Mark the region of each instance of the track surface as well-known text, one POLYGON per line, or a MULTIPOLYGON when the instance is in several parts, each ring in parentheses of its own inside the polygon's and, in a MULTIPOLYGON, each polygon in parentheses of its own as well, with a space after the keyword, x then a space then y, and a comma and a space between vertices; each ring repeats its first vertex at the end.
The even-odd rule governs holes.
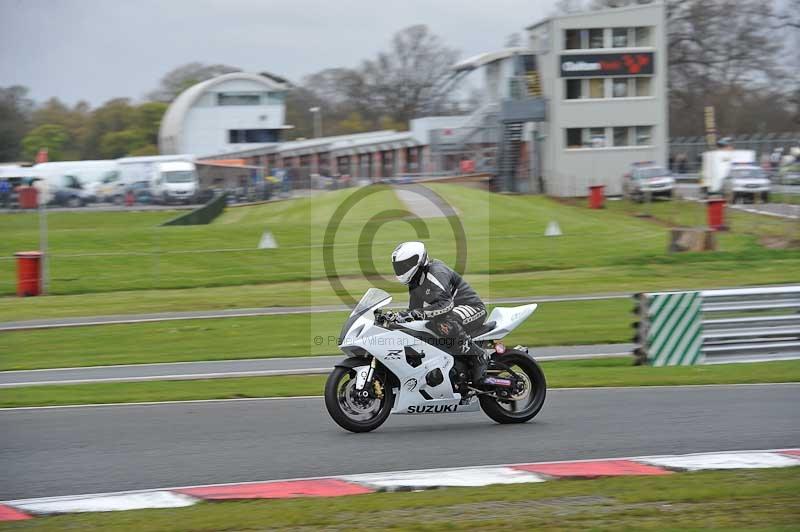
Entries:
POLYGON ((425 468, 606 457, 788 447, 800 445, 800 384, 775 385, 552 390, 541 414, 530 424, 497 426, 481 413, 417 416, 393 416, 375 433, 356 435, 340 430, 328 417, 321 399, 254 400, 0 411, 0 500, 162 487, 425 468))
MULTIPOLYGON (((88 367, 84 368, 65 368, 57 369, 6 371, 0 372, 0 388, 44 384, 73 384, 97 382, 113 382, 151 380, 187 380, 244 376, 326 373, 338 362, 345 358, 343 354, 330 356, 191 362, 88 367)), ((571 346, 558 346, 531 348, 531 352, 538 360, 584 358, 608 355, 629 355, 634 347, 632 344, 606 344, 607 345, 571 346)))

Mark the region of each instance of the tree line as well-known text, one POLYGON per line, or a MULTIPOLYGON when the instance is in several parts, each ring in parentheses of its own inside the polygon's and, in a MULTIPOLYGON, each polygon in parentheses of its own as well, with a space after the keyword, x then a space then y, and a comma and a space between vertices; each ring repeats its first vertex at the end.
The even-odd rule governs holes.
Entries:
POLYGON ((152 101, 136 104, 127 98, 115 98, 94 109, 83 100, 72 107, 53 97, 40 104, 35 104, 27 95, 28 89, 22 86, 0 87, 0 161, 33 161, 40 148, 47 148, 50 161, 117 158, 127 155, 148 155, 157 154, 158 131, 161 119, 167 107, 166 103, 152 101))
MULTIPOLYGON (((703 108, 708 105, 715 105, 718 130, 723 134, 798 131, 800 123, 800 0, 690 0, 666 0, 669 73, 669 124, 672 137, 704 134, 703 108)), ((351 68, 334 67, 307 76, 292 86, 287 96, 286 122, 296 127, 288 132, 288 140, 314 135, 312 108, 322 109, 324 135, 356 133, 378 129, 406 129, 409 119, 422 114, 467 114, 479 104, 478 93, 443 94, 438 90, 460 54, 422 24, 397 31, 383 51, 351 68)), ((106 158, 157 153, 158 129, 168 103, 189 86, 218 75, 242 70, 231 65, 190 63, 169 71, 140 104, 128 98, 115 98, 94 109, 86 101, 70 106, 54 97, 40 104, 32 101, 25 86, 0 87, 0 161, 32 160, 40 147, 48 147, 50 160, 106 158)), ((558 0, 557 11, 565 13, 629 3, 624 0, 558 0)), ((524 40, 516 33, 505 40, 504 45, 524 45, 524 40)))

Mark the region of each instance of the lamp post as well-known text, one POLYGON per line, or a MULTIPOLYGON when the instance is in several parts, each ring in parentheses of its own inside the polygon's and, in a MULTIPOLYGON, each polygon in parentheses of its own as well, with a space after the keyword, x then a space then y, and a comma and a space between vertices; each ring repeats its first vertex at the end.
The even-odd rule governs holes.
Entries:
MULTIPOLYGON (((49 266, 48 247, 47 209, 46 199, 44 195, 46 188, 42 188, 37 196, 38 202, 40 237, 40 244, 39 246, 41 254, 40 273, 40 286, 41 294, 47 295, 49 287, 49 279, 48 270, 49 266)), ((48 148, 41 148, 36 156, 36 164, 48 163, 49 157, 48 148)))
POLYGON ((322 136, 322 116, 320 107, 313 107, 308 109, 314 116, 313 120, 314 122, 314 137, 318 138, 322 136))

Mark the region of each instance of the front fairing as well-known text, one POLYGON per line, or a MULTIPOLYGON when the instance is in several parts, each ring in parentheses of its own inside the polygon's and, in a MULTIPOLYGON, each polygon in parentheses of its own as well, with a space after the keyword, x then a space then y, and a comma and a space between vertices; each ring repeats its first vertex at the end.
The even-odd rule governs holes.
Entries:
POLYGON ((370 288, 364 295, 351 313, 341 330, 339 340, 339 345, 342 346, 352 343, 366 328, 374 323, 374 313, 377 309, 387 305, 392 301, 392 296, 385 291, 375 288, 370 288))

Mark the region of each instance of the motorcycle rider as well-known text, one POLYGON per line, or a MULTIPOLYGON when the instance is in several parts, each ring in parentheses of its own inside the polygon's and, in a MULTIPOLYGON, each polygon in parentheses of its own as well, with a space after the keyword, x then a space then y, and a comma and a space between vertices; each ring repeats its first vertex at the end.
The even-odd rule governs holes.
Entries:
POLYGON ((486 352, 472 341, 469 335, 483 325, 487 315, 485 306, 478 295, 460 275, 439 260, 429 258, 424 243, 412 241, 399 244, 392 253, 392 263, 397 280, 409 287, 409 309, 389 317, 395 321, 428 320, 427 327, 439 337, 448 340, 454 354, 472 358, 473 371, 471 380, 473 384, 480 384, 485 375, 488 364, 486 352))

